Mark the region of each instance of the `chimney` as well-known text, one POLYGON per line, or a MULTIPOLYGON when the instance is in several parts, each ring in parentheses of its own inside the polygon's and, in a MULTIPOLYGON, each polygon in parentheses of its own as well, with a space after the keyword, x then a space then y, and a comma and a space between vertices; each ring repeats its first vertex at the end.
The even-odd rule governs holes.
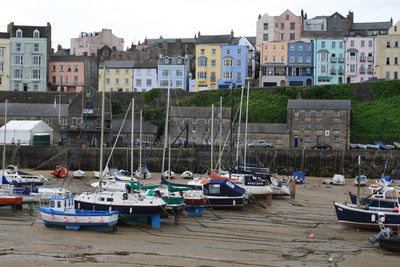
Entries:
POLYGON ((62 46, 59 44, 58 43, 57 50, 58 51, 62 50, 62 46))
POLYGON ((304 18, 304 12, 302 8, 301 11, 301 17, 304 18))
POLYGON ((198 33, 198 37, 202 36, 201 35, 199 30, 198 33))
POLYGON ((259 13, 258 18, 258 20, 261 19, 261 15, 259 13))
POLYGON ((234 37, 234 32, 232 28, 231 33, 231 37, 234 37))

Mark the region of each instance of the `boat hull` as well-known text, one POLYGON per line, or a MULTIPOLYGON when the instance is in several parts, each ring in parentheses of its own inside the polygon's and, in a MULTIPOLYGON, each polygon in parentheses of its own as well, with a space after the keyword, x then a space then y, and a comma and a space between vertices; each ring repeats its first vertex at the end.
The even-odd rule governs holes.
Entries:
POLYGON ((244 206, 245 204, 245 195, 238 197, 234 197, 214 196, 207 196, 206 199, 206 206, 208 206, 214 208, 240 208, 244 206))
POLYGON ((10 196, 4 196, 0 197, 0 207, 7 206, 17 205, 21 205, 23 200, 23 198, 22 197, 10 196))
POLYGON ((148 206, 140 205, 136 206, 128 205, 116 205, 102 204, 87 202, 80 200, 75 200, 75 207, 78 209, 88 210, 105 211, 117 211, 121 214, 127 215, 134 214, 162 214, 165 210, 165 206, 148 206))
POLYGON ((400 212, 392 212, 375 210, 361 209, 347 205, 345 205, 335 202, 334 204, 337 217, 339 224, 349 227, 353 228, 368 229, 379 229, 378 220, 383 217, 383 224, 387 227, 393 227, 396 231, 398 226, 400 227, 400 212))
POLYGON ((390 251, 395 251, 400 252, 400 237, 381 237, 383 238, 379 238, 378 241, 381 247, 386 249, 390 251))

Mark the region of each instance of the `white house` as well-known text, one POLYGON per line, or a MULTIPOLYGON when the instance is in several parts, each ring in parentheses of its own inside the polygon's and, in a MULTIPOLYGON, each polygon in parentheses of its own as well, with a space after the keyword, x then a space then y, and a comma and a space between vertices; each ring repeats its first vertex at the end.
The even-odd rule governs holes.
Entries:
POLYGON ((136 62, 134 66, 134 90, 137 92, 145 92, 150 90, 154 88, 158 88, 157 70, 158 66, 157 64, 157 60, 143 60, 139 61, 136 61, 136 62))

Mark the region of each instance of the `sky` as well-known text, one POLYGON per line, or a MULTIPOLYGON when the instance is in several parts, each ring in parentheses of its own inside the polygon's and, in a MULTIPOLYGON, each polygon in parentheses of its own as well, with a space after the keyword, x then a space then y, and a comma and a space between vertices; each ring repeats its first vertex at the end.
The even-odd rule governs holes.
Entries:
POLYGON ((235 36, 255 36, 257 16, 266 13, 272 16, 281 15, 287 8, 299 16, 302 8, 309 18, 319 15, 330 15, 337 11, 345 16, 349 10, 353 10, 355 22, 389 21, 392 16, 394 22, 400 20, 400 0, 351 0, 320 1, 310 0, 281 0, 277 1, 265 0, 127 0, 73 0, 65 1, 43 0, 1 0, 0 11, 0 32, 6 32, 8 24, 13 21, 16 25, 30 25, 45 26, 48 21, 52 26, 52 45, 55 49, 59 43, 64 48, 70 48, 70 39, 78 37, 81 32, 88 32, 101 31, 102 28, 111 29, 116 36, 124 39, 125 48, 133 42, 143 41, 145 37, 150 38, 159 38, 162 34, 163 38, 192 37, 199 31, 204 35, 213 34, 229 34, 233 28, 235 36))

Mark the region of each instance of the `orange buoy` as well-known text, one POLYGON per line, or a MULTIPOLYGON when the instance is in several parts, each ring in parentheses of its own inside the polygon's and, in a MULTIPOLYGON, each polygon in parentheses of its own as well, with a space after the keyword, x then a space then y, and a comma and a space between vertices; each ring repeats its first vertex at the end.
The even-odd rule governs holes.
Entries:
POLYGON ((310 239, 314 239, 315 237, 315 235, 314 234, 310 234, 309 237, 310 239))

